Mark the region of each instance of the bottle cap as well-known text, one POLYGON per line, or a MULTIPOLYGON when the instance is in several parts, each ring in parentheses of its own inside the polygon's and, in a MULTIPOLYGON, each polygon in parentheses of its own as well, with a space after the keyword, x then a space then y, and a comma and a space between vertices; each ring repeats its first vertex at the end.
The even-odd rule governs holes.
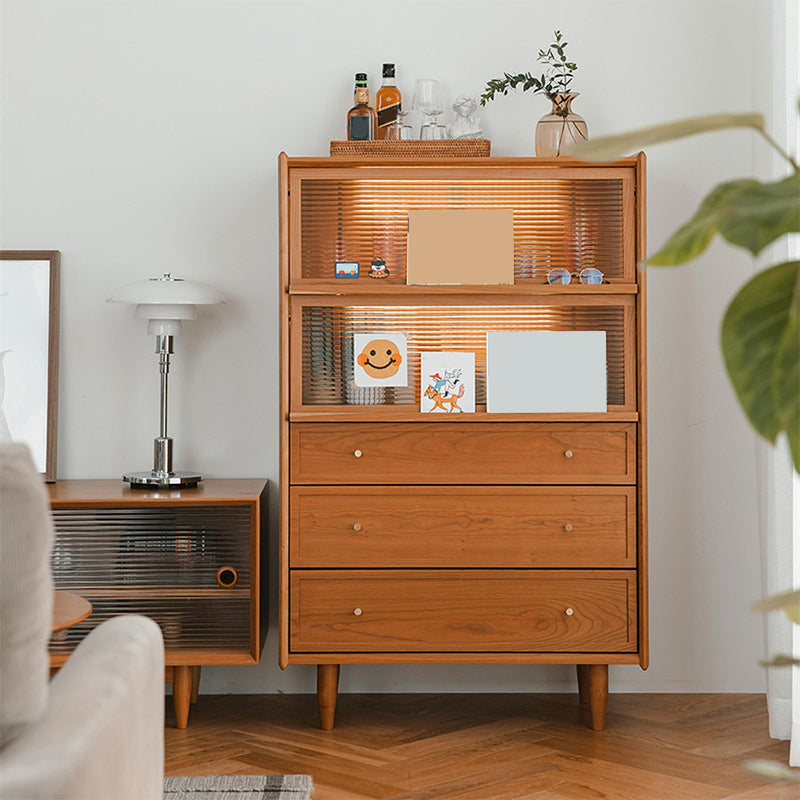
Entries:
POLYGON ((390 77, 395 77, 395 63, 383 63, 382 74, 383 78, 390 77))
POLYGON ((367 86, 367 73, 355 73, 355 80, 356 86, 367 86))

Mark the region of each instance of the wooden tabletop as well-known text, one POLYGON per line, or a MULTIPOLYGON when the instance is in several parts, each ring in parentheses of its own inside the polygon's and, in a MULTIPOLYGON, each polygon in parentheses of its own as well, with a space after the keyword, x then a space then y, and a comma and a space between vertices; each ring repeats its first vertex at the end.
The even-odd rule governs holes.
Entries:
POLYGON ((54 590, 54 602, 52 631, 56 632, 70 627, 86 619, 92 613, 92 606, 89 601, 77 594, 61 590, 54 590))

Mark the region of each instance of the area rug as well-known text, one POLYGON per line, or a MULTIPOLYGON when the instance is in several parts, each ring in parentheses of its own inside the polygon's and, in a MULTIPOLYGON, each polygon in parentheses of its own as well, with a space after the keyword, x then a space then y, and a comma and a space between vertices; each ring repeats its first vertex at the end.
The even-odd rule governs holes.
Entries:
POLYGON ((308 800, 313 787, 311 775, 283 775, 249 776, 192 776, 164 777, 164 800, 308 800))

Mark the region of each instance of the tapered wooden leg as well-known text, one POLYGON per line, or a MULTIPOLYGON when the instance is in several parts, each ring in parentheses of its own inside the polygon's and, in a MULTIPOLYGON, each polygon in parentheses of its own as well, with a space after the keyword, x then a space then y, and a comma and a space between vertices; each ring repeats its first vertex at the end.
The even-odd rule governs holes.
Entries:
POLYGON ((579 691, 581 702, 589 702, 593 730, 598 731, 605 730, 607 705, 608 701, 608 664, 593 664, 591 665, 578 665, 579 691))
POLYGON ((190 701, 194 705, 198 699, 199 689, 201 674, 201 666, 191 666, 191 674, 192 680, 190 701))
POLYGON ((179 729, 185 729, 188 723, 189 709, 191 696, 192 682, 192 668, 189 666, 173 666, 173 701, 176 720, 176 727, 179 729))
POLYGON ((339 673, 340 669, 339 665, 324 664, 317 666, 317 694, 320 724, 321 730, 331 730, 334 726, 335 713, 337 697, 339 673))
POLYGON ((588 665, 584 665, 578 664, 576 668, 577 672, 579 695, 579 700, 581 704, 586 704, 590 703, 589 690, 588 665))

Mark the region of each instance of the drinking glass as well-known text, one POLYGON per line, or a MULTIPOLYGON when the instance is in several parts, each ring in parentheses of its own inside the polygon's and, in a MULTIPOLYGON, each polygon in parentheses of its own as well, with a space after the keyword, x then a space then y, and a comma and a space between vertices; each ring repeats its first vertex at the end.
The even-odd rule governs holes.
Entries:
POLYGON ((443 111, 444 105, 439 80, 426 78, 417 80, 415 86, 413 98, 413 108, 423 113, 427 119, 420 129, 420 139, 447 139, 446 126, 438 124, 437 118, 443 111))
POLYGON ((386 140, 405 141, 412 139, 412 127, 404 121, 408 111, 398 110, 397 117, 387 128, 386 136, 386 140))

